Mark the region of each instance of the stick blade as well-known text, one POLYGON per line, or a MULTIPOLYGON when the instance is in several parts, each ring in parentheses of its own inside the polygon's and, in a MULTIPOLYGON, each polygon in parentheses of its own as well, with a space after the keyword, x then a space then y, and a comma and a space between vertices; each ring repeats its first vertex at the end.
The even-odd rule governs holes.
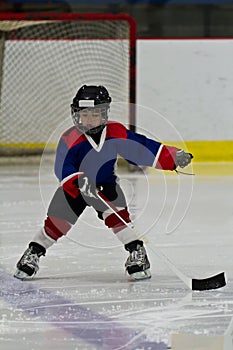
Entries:
POLYGON ((225 274, 226 273, 222 272, 218 274, 204 279, 192 279, 192 290, 200 291, 207 290, 216 289, 224 287, 226 284, 225 274))

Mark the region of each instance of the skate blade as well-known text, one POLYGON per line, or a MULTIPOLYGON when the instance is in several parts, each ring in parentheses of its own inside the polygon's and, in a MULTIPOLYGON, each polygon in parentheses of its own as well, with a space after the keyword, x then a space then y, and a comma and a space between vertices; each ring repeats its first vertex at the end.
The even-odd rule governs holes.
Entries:
POLYGON ((130 279, 135 281, 147 279, 151 278, 151 273, 149 269, 146 269, 148 270, 137 272, 136 272, 130 275, 130 279))
POLYGON ((34 274, 31 276, 30 276, 24 272, 17 269, 14 275, 15 278, 22 280, 29 280, 33 279, 33 278, 35 274, 34 274))

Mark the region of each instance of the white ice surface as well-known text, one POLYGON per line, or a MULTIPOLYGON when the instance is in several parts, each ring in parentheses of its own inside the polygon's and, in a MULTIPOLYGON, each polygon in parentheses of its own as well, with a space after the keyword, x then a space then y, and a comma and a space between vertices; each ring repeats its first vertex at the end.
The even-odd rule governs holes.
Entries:
POLYGON ((170 346, 170 337, 173 332, 208 335, 224 335, 227 331, 233 315, 233 176, 197 176, 193 178, 183 175, 178 178, 160 173, 150 175, 120 174, 121 182, 127 195, 132 216, 139 231, 146 232, 147 249, 151 263, 152 279, 140 282, 129 282, 123 269, 127 254, 111 231, 107 230, 90 207, 67 236, 80 244, 64 238, 48 250, 46 256, 41 258, 39 271, 34 280, 25 282, 18 281, 12 277, 15 265, 35 233, 42 225, 46 212, 46 206, 56 186, 53 175, 42 171, 39 185, 39 170, 37 166, 1 166, 0 172, 0 350, 27 350, 74 349, 83 350, 106 349, 111 350, 122 349, 133 350, 165 349, 170 346), (189 277, 204 278, 222 271, 226 272, 228 283, 226 287, 213 291, 192 292, 155 254, 156 247, 169 257, 174 264, 189 277), (173 217, 167 225, 175 204, 178 203, 173 217), (186 216, 181 214, 187 209, 186 216))

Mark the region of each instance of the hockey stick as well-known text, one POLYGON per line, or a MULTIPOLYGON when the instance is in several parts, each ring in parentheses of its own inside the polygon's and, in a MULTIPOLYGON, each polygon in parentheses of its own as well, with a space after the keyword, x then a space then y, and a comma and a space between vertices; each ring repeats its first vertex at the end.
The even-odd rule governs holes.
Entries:
MULTIPOLYGON (((201 279, 197 279, 191 278, 187 276, 174 265, 167 256, 156 248, 156 250, 150 248, 170 269, 173 272, 193 291, 200 291, 213 289, 217 289, 225 286, 226 284, 225 273, 223 272, 220 273, 207 278, 201 279)), ((102 192, 96 189, 96 194, 99 199, 120 219, 123 224, 131 229, 135 234, 137 238, 140 238, 142 235, 134 228, 132 224, 125 221, 119 214, 116 207, 106 197, 102 192)))

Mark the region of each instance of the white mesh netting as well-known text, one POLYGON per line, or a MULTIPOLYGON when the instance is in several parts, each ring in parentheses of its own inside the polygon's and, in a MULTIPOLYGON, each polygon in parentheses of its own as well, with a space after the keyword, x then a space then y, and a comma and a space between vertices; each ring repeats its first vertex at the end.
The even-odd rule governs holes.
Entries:
MULTIPOLYGON (((0 155, 12 155, 41 153, 51 134, 62 121, 70 115, 70 104, 79 87, 84 84, 105 85, 115 102, 129 102, 130 77, 130 25, 128 21, 120 19, 116 20, 109 19, 95 20, 93 14, 90 19, 74 20, 40 20, 0 21, 1 38, 0 43, 1 82, 0 87, 1 91, 0 118, 0 155)), ((129 113, 127 108, 120 110, 112 107, 111 116, 124 123, 128 123, 129 113)))

